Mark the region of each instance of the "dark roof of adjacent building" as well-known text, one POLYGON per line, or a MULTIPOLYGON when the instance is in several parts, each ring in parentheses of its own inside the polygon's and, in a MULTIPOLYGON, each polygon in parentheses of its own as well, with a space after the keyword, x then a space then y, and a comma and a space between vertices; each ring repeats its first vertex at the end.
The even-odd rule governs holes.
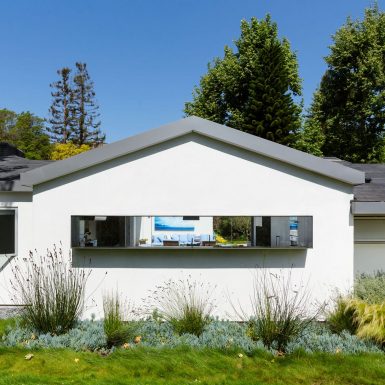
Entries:
POLYGON ((31 191, 33 190, 29 187, 21 185, 20 180, 20 174, 38 167, 45 165, 51 161, 43 160, 31 160, 25 158, 23 152, 19 150, 15 147, 5 142, 0 142, 0 192, 10 191, 19 192, 31 191))
POLYGON ((340 164, 348 167, 365 173, 365 183, 359 184, 354 187, 354 200, 364 202, 385 202, 385 164, 362 164, 352 163, 333 157, 329 157, 324 159, 326 159, 334 163, 340 164))

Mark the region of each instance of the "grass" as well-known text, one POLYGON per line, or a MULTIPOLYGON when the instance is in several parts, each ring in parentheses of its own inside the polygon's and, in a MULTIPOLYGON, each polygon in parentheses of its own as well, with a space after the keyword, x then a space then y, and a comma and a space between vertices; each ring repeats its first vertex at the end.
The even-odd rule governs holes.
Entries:
POLYGON ((117 351, 107 357, 102 357, 94 353, 80 353, 67 350, 49 350, 33 351, 34 357, 28 362, 23 357, 31 351, 0 348, 0 385, 37 384, 41 385, 92 384, 96 385, 109 384, 119 385, 124 384, 148 385, 219 384, 225 385, 230 384, 244 385, 263 384, 285 385, 304 384, 314 385, 339 384, 362 385, 369 384, 374 385, 385 384, 385 364, 384 355, 377 354, 353 356, 317 354, 313 355, 298 354, 284 357, 277 357, 261 352, 252 357, 239 357, 237 352, 226 354, 211 350, 173 349, 158 350, 146 348, 117 351))

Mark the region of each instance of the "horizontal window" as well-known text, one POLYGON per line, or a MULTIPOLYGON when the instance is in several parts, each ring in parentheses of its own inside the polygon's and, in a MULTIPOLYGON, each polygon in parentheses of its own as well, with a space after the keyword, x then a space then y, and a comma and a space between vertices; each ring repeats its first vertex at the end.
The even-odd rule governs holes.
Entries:
POLYGON ((313 244, 312 216, 166 216, 134 216, 130 217, 118 216, 72 216, 71 241, 73 247, 191 247, 242 248, 252 247, 269 248, 311 248, 313 244))
POLYGON ((10 255, 15 254, 16 250, 16 223, 15 210, 6 210, 0 209, 0 255, 5 255, 3 254, 10 255))

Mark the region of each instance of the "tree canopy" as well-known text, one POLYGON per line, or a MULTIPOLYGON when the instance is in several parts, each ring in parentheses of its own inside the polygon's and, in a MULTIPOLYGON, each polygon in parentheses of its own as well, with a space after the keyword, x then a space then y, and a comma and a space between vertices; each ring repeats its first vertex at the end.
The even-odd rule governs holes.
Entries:
POLYGON ((241 24, 241 37, 235 41, 235 51, 226 45, 224 52, 224 57, 215 59, 208 67, 208 72, 201 78, 199 87, 194 88, 192 101, 185 103, 185 112, 186 116, 195 115, 271 140, 284 144, 290 145, 295 142, 295 135, 301 124, 301 105, 295 102, 295 97, 301 96, 301 81, 298 74, 298 65, 296 55, 291 49, 288 40, 279 38, 277 25, 271 21, 268 14, 262 21, 252 17, 250 22, 243 20, 241 24))
POLYGON ((4 141, 14 145, 19 149, 24 152, 26 158, 33 159, 49 159, 51 147, 48 135, 45 132, 44 119, 40 118, 29 112, 23 112, 19 114, 3 108, 0 112, 0 141, 4 141))
POLYGON ((329 55, 325 58, 328 67, 321 81, 320 86, 315 95, 308 120, 308 124, 321 130, 324 137, 321 149, 324 155, 337 157, 354 162, 376 162, 384 160, 385 96, 385 14, 379 11, 377 5, 366 10, 363 21, 347 19, 346 23, 334 35, 329 55))

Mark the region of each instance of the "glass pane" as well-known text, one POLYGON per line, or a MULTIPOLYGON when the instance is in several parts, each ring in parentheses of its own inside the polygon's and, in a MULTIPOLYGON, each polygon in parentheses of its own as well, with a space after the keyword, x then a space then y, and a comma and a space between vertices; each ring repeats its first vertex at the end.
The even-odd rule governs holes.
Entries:
POLYGON ((254 229, 255 239, 254 244, 258 247, 286 248, 297 247, 303 247, 308 248, 313 246, 312 238, 313 234, 312 225, 312 217, 308 216, 280 216, 272 217, 265 216, 261 217, 254 217, 254 221, 255 231, 254 229))
POLYGON ((15 254, 15 210, 0 210, 0 254, 15 254))
POLYGON ((73 247, 208 247, 229 248, 252 247, 275 248, 312 247, 312 217, 307 216, 193 216, 138 216, 134 217, 114 216, 80 216, 72 217, 71 234, 73 247))
POLYGON ((72 245, 74 247, 124 247, 129 245, 129 236, 126 244, 126 220, 124 216, 74 216, 71 221, 72 245))

